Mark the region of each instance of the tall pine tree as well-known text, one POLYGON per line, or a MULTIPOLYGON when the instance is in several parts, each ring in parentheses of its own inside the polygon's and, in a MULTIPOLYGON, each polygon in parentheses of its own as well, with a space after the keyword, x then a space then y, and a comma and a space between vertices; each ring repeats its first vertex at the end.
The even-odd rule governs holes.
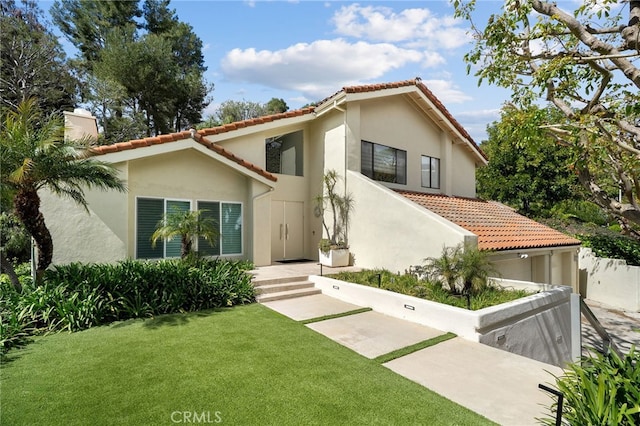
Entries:
POLYGON ((86 86, 85 99, 91 103, 103 130, 103 138, 106 143, 118 142, 124 139, 154 135, 183 130, 201 121, 201 112, 208 104, 207 97, 212 88, 204 79, 205 68, 201 42, 191 26, 179 20, 174 10, 169 9, 169 0, 145 0, 140 8, 139 2, 123 1, 97 2, 82 0, 58 0, 52 9, 54 21, 66 36, 79 47, 80 53, 78 69, 84 71, 86 86))

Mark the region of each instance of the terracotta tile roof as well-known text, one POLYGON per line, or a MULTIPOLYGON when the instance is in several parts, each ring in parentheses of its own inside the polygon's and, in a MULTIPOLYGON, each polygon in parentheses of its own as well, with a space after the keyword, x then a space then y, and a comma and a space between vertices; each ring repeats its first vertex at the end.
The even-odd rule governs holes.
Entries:
POLYGON ((243 128, 287 118, 297 117, 312 113, 316 110, 314 106, 284 112, 241 121, 219 126, 212 128, 202 129, 197 132, 203 136, 207 136, 219 134, 243 128))
POLYGON ((263 169, 250 162, 246 161, 220 146, 205 139, 200 132, 194 132, 193 134, 189 131, 181 132, 135 140, 108 145, 100 146, 92 148, 92 154, 99 155, 128 150, 148 146, 178 141, 188 139, 192 139, 211 150, 268 179, 275 182, 277 181, 277 177, 263 169))
MULTIPOLYGON (((278 181, 275 176, 259 167, 240 158, 216 144, 210 142, 202 137, 221 134, 244 128, 288 118, 298 117, 314 113, 316 108, 312 106, 305 108, 254 118, 210 128, 198 130, 192 137, 191 131, 185 131, 108 145, 100 146, 93 149, 93 153, 98 155, 127 150, 148 146, 178 141, 191 138, 212 150, 272 181, 278 181)), ((444 106, 426 86, 419 79, 395 82, 343 87, 340 91, 318 103, 322 104, 340 93, 362 93, 411 86, 416 86, 445 116, 451 123, 471 144, 476 151, 484 158, 488 158, 463 127, 459 124, 444 106)))
POLYGON ((254 118, 210 128, 202 129, 197 131, 192 135, 191 131, 185 131, 152 137, 96 147, 92 149, 93 154, 98 155, 121 151, 159 144, 178 141, 191 138, 215 152, 272 181, 277 181, 277 177, 261 168, 238 157, 229 151, 203 138, 207 136, 220 134, 236 130, 282 119, 296 117, 306 115, 314 112, 315 107, 307 107, 301 109, 254 118))
POLYGON ((477 235, 479 250, 507 250, 579 245, 580 241, 530 219, 517 213, 512 209, 500 203, 475 199, 405 191, 397 191, 401 195, 477 235))

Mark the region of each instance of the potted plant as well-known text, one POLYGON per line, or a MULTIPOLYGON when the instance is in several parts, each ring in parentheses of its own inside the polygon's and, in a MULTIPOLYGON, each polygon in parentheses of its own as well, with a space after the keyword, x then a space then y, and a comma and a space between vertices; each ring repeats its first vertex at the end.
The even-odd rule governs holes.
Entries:
POLYGON ((347 242, 347 231, 349 220, 349 214, 353 207, 353 197, 349 194, 340 194, 336 186, 341 178, 335 170, 328 170, 323 177, 323 193, 316 197, 317 206, 322 216, 322 221, 325 237, 320 240, 319 245, 319 258, 322 265, 332 267, 349 265, 350 256, 349 249, 347 242))

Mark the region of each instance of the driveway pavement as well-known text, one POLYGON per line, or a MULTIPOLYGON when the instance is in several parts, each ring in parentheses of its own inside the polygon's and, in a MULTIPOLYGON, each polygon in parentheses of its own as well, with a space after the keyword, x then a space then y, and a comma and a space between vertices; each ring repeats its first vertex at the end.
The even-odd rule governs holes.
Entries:
MULTIPOLYGON (((388 362, 383 365, 399 374, 432 390, 502 425, 537 425, 536 418, 546 415, 553 400, 550 395, 538 388, 538 383, 547 384, 555 382, 551 374, 559 375, 563 372, 560 368, 484 345, 459 338, 454 338, 388 362)), ((372 358, 446 333, 444 332, 372 311, 310 323, 308 327, 350 348, 361 355, 372 358)), ((268 307, 296 320, 315 318, 361 308, 321 294, 306 297, 263 303, 268 307)))
MULTIPOLYGON (((640 351, 640 312, 625 311, 615 308, 587 299, 585 301, 620 350, 624 353, 628 353, 633 344, 640 351)), ((590 347, 602 351, 602 340, 595 330, 583 316, 582 319, 582 339, 583 353, 586 354, 590 347)))

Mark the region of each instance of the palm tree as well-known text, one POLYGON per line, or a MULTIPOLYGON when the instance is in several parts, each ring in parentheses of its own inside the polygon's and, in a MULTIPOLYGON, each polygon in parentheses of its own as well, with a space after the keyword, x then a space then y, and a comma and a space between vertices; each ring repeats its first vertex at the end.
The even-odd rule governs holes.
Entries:
POLYGON ((158 224, 158 226, 151 238, 153 247, 161 239, 169 241, 176 237, 180 237, 181 241, 181 258, 184 259, 191 255, 194 238, 201 237, 207 241, 212 246, 216 245, 219 235, 217 224, 212 218, 201 216, 207 210, 198 210, 196 211, 181 211, 168 213, 158 224))
POLYGON ((462 293, 471 295, 473 291, 480 290, 487 286, 490 274, 498 272, 489 260, 487 251, 481 251, 476 248, 465 247, 459 262, 459 272, 463 285, 463 289, 462 293))
POLYGON ((459 244, 454 247, 443 247, 442 255, 438 258, 426 258, 425 268, 429 279, 436 282, 443 280, 451 293, 456 294, 471 295, 473 291, 478 290, 486 286, 490 274, 497 271, 489 261, 488 256, 488 252, 479 250, 474 247, 459 244))
POLYGON ((44 271, 51 263, 53 252, 53 241, 40 209, 40 198, 37 191, 45 188, 60 196, 67 196, 88 210, 84 194, 86 188, 126 190, 124 183, 117 177, 117 170, 108 164, 91 158, 90 138, 77 141, 64 139, 64 120, 60 114, 45 116, 39 108, 36 100, 32 98, 21 102, 15 110, 9 110, 4 115, 0 132, 0 174, 3 195, 8 195, 12 201, 15 214, 32 237, 38 250, 36 277, 40 279, 44 271))
POLYGON ((440 258, 433 257, 425 259, 425 270, 430 281, 437 282, 443 281, 447 286, 449 291, 455 294, 458 292, 457 286, 457 282, 459 278, 459 260, 462 255, 462 246, 460 245, 453 247, 448 247, 444 246, 440 258))

